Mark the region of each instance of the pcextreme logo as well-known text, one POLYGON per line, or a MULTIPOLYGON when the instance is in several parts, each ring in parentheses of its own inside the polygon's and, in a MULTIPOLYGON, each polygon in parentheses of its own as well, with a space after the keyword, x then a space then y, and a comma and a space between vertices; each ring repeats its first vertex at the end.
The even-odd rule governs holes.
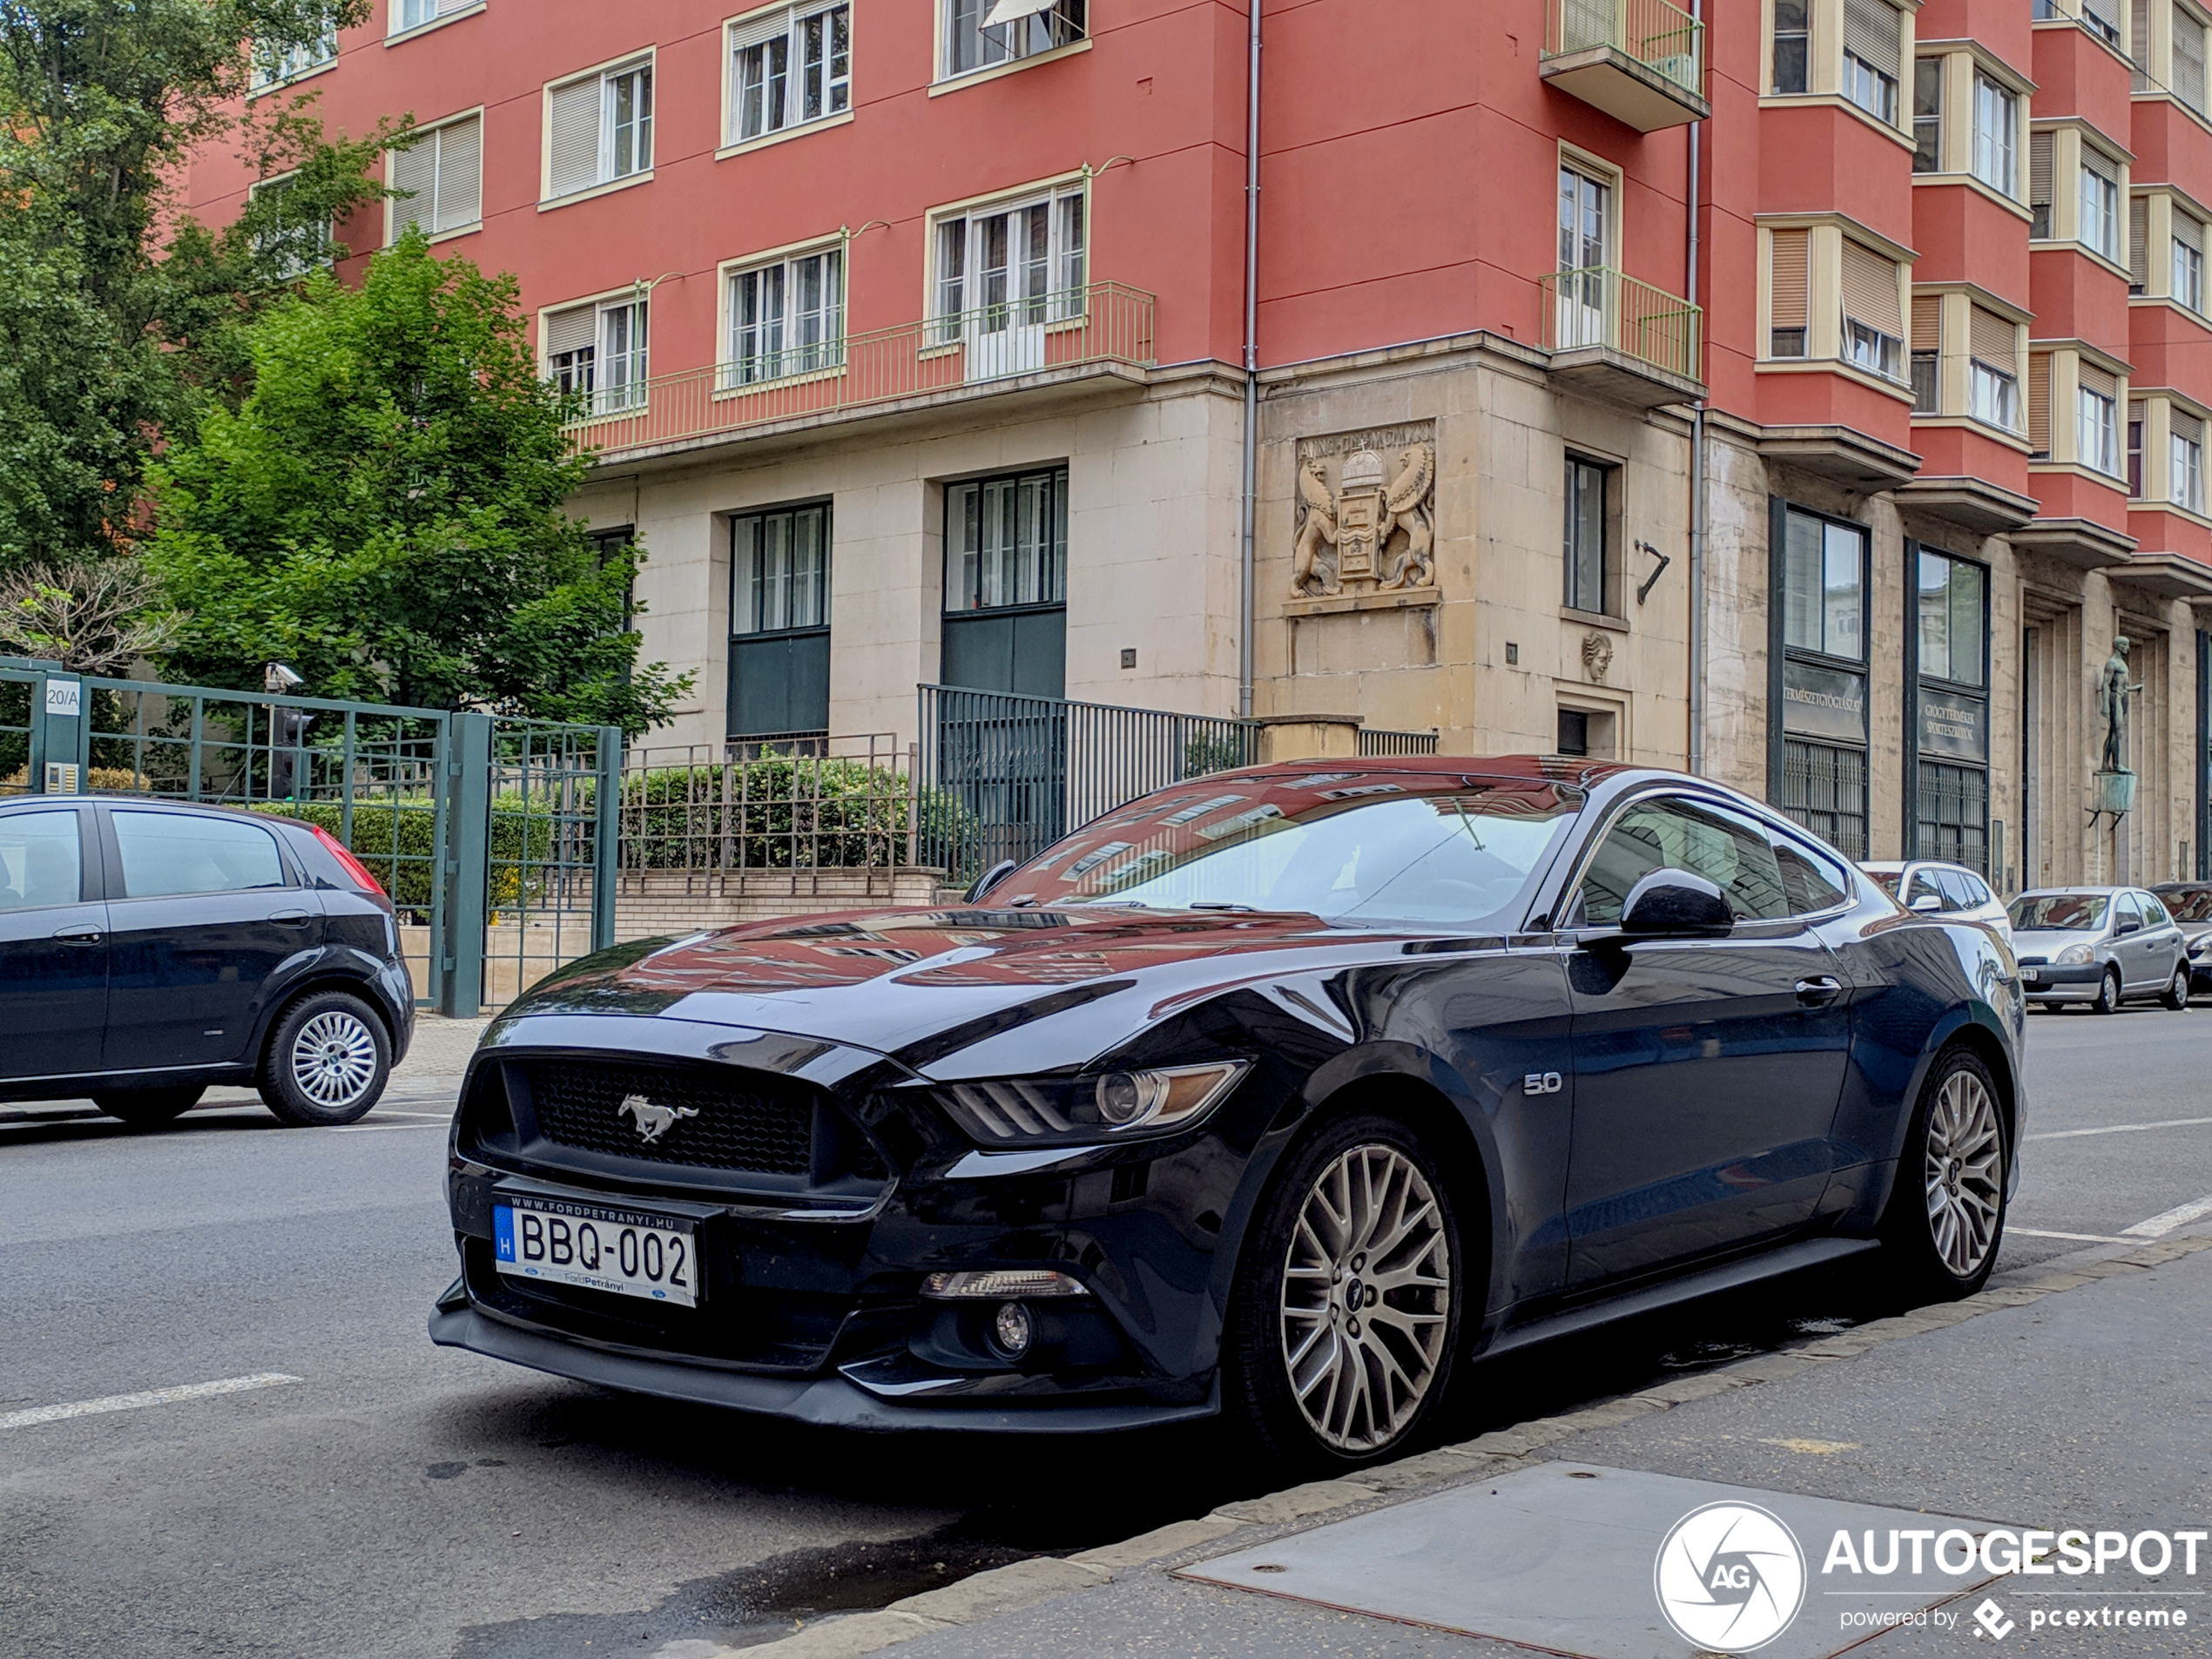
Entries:
POLYGON ((1747 1653, 1766 1645, 1786 1630, 1804 1603, 1807 1575, 1804 1554, 1786 1523, 1764 1507, 1733 1502, 1716 1502, 1692 1511, 1675 1525, 1660 1546, 1655 1568, 1655 1588, 1662 1612, 1676 1633, 1701 1651, 1747 1653))

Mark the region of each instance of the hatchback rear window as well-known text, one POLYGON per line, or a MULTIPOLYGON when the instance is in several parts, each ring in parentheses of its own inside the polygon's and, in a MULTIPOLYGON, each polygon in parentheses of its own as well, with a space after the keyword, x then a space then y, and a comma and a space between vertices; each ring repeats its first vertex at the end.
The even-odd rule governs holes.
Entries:
POLYGON ((2042 930, 2099 931, 2103 926, 2108 902, 2107 895, 2084 894, 2025 895, 2013 901, 2010 913, 2013 927, 2024 932, 2042 930))
POLYGON ((117 810, 111 819, 121 855, 125 897, 137 899, 284 887, 286 880, 273 835, 253 824, 193 814, 117 810))

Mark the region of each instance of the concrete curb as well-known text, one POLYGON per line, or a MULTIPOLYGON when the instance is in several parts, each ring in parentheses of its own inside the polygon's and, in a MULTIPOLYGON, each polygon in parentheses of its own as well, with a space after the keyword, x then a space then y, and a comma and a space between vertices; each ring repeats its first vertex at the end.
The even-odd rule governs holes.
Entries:
POLYGON ((930 1633, 965 1625, 1108 1582, 1117 1574, 1144 1568, 1246 1530, 1289 1526, 1341 1508, 1446 1487, 1521 1464, 1534 1452, 1586 1431, 1617 1426, 1641 1417, 1746 1386, 1778 1382, 1905 1339, 2035 1301, 2105 1278, 2131 1275, 2212 1248, 2212 1233, 2156 1241, 2121 1253, 2079 1252, 2025 1271, 2034 1276, 1987 1289, 1962 1301, 1930 1306, 1554 1416, 1540 1419, 1361 1471, 1356 1477, 1317 1481, 1224 1505, 1204 1518, 1175 1522, 1131 1539, 1064 1558, 1034 1557, 892 1603, 883 1610, 840 1617, 777 1640, 740 1649, 689 1642, 663 1648, 653 1659, 853 1659, 930 1633))

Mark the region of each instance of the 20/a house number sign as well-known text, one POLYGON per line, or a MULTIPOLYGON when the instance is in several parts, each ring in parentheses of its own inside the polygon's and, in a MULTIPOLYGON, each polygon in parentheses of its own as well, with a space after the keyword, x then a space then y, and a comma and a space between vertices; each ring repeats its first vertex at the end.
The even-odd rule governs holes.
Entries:
POLYGON ((73 679, 50 679, 45 682, 44 708, 48 716, 75 718, 81 713, 81 683, 73 679))

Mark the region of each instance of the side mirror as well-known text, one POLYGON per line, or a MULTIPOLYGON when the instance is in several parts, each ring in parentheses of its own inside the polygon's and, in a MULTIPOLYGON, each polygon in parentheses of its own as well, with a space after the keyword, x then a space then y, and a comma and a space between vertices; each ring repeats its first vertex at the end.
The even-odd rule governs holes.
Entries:
POLYGON ((981 900, 991 889, 1019 867, 1013 860, 1002 860, 984 873, 967 891, 964 902, 974 905, 981 900))
POLYGON ((1629 938, 1683 938, 1723 937, 1731 933, 1737 918, 1724 893, 1711 881, 1680 868, 1665 867, 1652 872, 1640 880, 1629 892, 1623 907, 1621 933, 1629 938))
POLYGON ((2115 923, 2114 934, 2114 938, 2124 937, 2141 931, 2142 924, 2138 921, 2121 919, 2115 923))
POLYGON ((1939 912, 1942 905, 1940 898, 1933 894, 1924 894, 1912 900, 1909 907, 1913 913, 1928 914, 1939 912))

